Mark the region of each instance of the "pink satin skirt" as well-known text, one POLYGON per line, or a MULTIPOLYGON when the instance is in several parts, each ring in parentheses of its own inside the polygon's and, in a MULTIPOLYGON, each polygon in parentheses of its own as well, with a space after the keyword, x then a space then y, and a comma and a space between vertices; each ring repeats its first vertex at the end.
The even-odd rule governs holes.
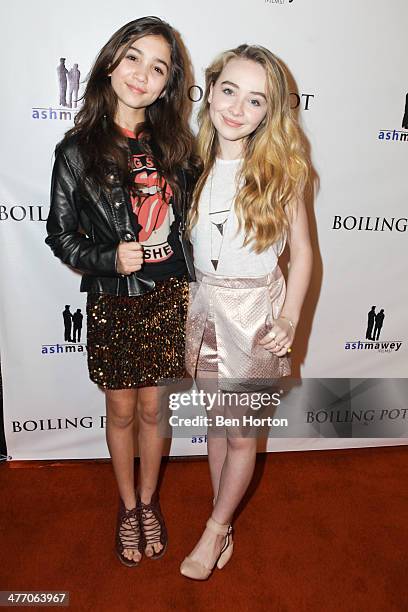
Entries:
POLYGON ((198 370, 218 370, 218 379, 273 379, 290 375, 291 370, 289 357, 277 357, 262 347, 259 342, 269 330, 273 319, 278 317, 283 306, 286 292, 285 280, 278 265, 271 273, 263 277, 251 278, 235 278, 206 274, 196 270, 197 282, 190 283, 189 302, 186 329, 186 369, 193 378, 198 370))

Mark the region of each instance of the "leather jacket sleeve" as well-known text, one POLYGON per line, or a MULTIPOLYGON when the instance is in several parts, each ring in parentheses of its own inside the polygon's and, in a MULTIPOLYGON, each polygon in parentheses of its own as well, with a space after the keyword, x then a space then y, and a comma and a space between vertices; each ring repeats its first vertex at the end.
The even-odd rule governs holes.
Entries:
POLYGON ((117 245, 113 242, 104 244, 94 242, 81 231, 80 213, 81 209, 81 197, 79 191, 79 177, 75 167, 70 163, 64 151, 57 149, 51 183, 51 195, 50 210, 47 222, 47 237, 45 241, 51 248, 56 257, 65 263, 87 274, 102 276, 119 276, 116 270, 116 255, 117 245))

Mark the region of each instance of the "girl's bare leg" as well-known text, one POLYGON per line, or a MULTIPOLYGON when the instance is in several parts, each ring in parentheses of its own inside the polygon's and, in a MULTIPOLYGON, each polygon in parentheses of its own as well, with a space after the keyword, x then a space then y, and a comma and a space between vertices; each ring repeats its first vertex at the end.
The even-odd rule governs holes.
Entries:
MULTIPOLYGON (((133 429, 138 393, 136 389, 123 389, 119 390, 105 390, 107 421, 106 419, 106 438, 119 491, 120 496, 125 506, 129 510, 135 507, 136 503, 134 484, 134 446, 133 429)), ((142 554, 137 550, 125 549, 123 555, 130 560, 139 561, 142 554)))
POLYGON ((230 523, 236 509, 243 497, 248 487, 253 475, 255 466, 257 445, 257 441, 256 437, 243 438, 233 437, 228 437, 227 442, 227 455, 222 470, 218 495, 212 516, 216 521, 222 524, 230 523))
MULTIPOLYGON (((222 469, 226 458, 227 450, 227 437, 221 435, 222 431, 215 431, 215 436, 209 429, 207 436, 207 443, 209 459, 209 466, 213 492, 213 499, 217 499, 222 469)), ((218 376, 218 371, 198 370, 196 377, 196 383, 199 390, 203 390, 208 393, 212 393, 216 392, 216 386, 215 382, 218 376)), ((211 410, 207 412, 207 416, 211 419, 211 410)))
MULTIPOLYGON (((233 437, 227 439, 227 454, 222 469, 217 499, 212 514, 212 518, 219 523, 224 524, 230 523, 234 512, 242 498, 248 486, 253 474, 255 463, 257 442, 256 438, 237 438, 233 437)), ((206 567, 212 567, 220 552, 224 543, 224 536, 217 535, 206 528, 196 546, 190 555, 191 558, 198 561, 206 567)), ((211 456, 209 450, 209 462, 211 463, 211 456)))
MULTIPOLYGON (((146 504, 150 503, 152 495, 157 487, 158 480, 165 438, 159 432, 159 424, 162 414, 160 401, 167 392, 166 387, 146 387, 139 390, 137 405, 138 421, 139 426, 138 439, 140 460, 139 489, 141 501, 146 504)), ((147 546, 145 551, 147 556, 152 556, 154 553, 158 553, 163 547, 162 543, 158 542, 147 546)), ((148 519, 150 524, 155 521, 152 514, 148 519)))
MULTIPOLYGON (((209 434, 208 443, 209 464, 214 493, 216 501, 212 514, 212 518, 219 523, 224 524, 230 523, 234 512, 242 499, 252 478, 255 466, 257 443, 256 437, 246 438, 239 438, 229 434, 224 438, 209 434)), ((192 559, 196 560, 207 567, 212 567, 221 550, 224 543, 224 537, 214 534, 210 529, 205 529, 198 543, 190 555, 192 559)), ((209 373, 200 372, 201 377, 199 386, 205 385, 205 378, 209 373)))
POLYGON ((209 460, 209 467, 213 493, 213 499, 217 500, 219 493, 221 475, 227 454, 227 438, 225 437, 211 435, 211 433, 208 433, 207 440, 207 444, 209 460))

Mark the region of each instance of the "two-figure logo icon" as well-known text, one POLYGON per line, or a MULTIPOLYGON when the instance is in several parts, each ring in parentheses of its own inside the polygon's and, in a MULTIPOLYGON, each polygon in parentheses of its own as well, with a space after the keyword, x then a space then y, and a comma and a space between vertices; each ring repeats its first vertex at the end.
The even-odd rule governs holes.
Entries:
POLYGON ((60 63, 57 67, 57 71, 59 83, 59 105, 70 108, 77 108, 79 88, 81 74, 78 68, 78 64, 74 63, 72 68, 68 70, 65 65, 66 58, 60 58, 60 63), (68 90, 68 102, 67 99, 67 88, 68 90))
POLYGON ((402 123, 402 128, 407 129, 408 131, 408 94, 407 92, 405 102, 405 106, 403 118, 402 123))
POLYGON ((382 309, 377 313, 375 312, 376 306, 372 306, 370 311, 368 313, 368 320, 366 334, 366 339, 376 341, 379 339, 380 334, 383 324, 385 316, 384 309, 382 309))
POLYGON ((65 305, 65 308, 62 314, 64 323, 64 342, 81 342, 81 336, 83 317, 81 309, 77 309, 73 314, 70 310, 70 305, 65 305))

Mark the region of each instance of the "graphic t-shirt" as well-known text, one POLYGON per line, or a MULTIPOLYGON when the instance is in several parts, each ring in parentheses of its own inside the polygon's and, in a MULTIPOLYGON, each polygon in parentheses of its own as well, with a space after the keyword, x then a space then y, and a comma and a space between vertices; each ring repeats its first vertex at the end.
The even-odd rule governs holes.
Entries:
POLYGON ((141 271, 154 280, 164 280, 174 276, 181 276, 187 272, 186 266, 179 238, 172 207, 173 199, 172 189, 166 180, 158 174, 154 159, 150 156, 143 153, 137 139, 130 137, 131 133, 126 131, 130 150, 130 163, 134 178, 135 190, 131 192, 130 197, 133 210, 141 227, 137 240, 143 246, 144 256, 144 264, 141 271))

